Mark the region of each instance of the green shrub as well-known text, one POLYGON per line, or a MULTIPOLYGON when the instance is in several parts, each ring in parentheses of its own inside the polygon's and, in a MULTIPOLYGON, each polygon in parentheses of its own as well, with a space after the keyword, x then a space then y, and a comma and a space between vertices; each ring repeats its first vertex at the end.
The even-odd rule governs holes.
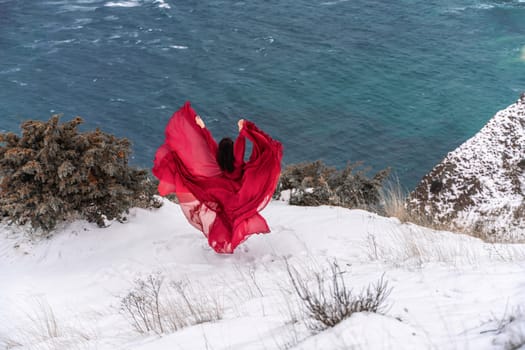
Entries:
POLYGON ((33 228, 49 232, 62 220, 83 218, 96 223, 101 227, 105 225, 105 219, 124 221, 130 207, 157 208, 162 204, 155 198, 156 188, 153 182, 149 179, 147 171, 129 167, 130 143, 126 138, 118 138, 99 130, 83 133, 78 132, 76 127, 84 121, 79 117, 60 125, 58 116, 54 116, 48 121, 26 121, 21 125, 22 136, 11 133, 0 133, 0 212, 3 220, 22 225, 29 223, 33 228))

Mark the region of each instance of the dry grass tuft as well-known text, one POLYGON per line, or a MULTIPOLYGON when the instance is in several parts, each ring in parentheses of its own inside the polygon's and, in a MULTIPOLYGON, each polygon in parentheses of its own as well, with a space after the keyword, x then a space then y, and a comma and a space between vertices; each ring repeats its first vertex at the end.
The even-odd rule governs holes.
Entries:
POLYGON ((403 189, 398 179, 394 179, 387 182, 382 188, 380 192, 383 212, 381 213, 389 217, 394 217, 398 219, 403 223, 409 222, 421 226, 437 230, 446 230, 451 231, 456 228, 451 223, 445 222, 435 222, 432 215, 414 210, 409 210, 407 206, 407 191, 403 189))
POLYGON ((121 299, 120 306, 121 311, 138 333, 151 333, 162 334, 174 332, 185 327, 221 319, 223 314, 223 308, 218 299, 205 292, 206 288, 196 287, 188 282, 181 281, 164 284, 165 278, 159 274, 149 275, 144 279, 140 278, 135 281, 135 285, 125 297, 121 299))
POLYGON ((346 286, 343 276, 344 272, 340 268, 336 260, 330 263, 330 272, 327 277, 326 272, 315 271, 313 274, 313 282, 304 274, 300 273, 296 268, 292 266, 286 261, 287 272, 292 285, 293 289, 300 300, 303 310, 310 320, 307 324, 308 328, 314 331, 320 331, 334 326, 350 316, 354 313, 363 312, 383 313, 386 308, 386 300, 392 290, 382 276, 375 284, 370 284, 367 288, 356 294, 346 286))
POLYGON ((13 330, 0 333, 0 348, 5 349, 10 349, 25 348, 37 350, 87 349, 96 348, 97 335, 93 330, 88 327, 72 326, 57 317, 53 309, 45 299, 38 298, 30 306, 30 310, 23 313, 25 317, 24 323, 20 325, 13 330))

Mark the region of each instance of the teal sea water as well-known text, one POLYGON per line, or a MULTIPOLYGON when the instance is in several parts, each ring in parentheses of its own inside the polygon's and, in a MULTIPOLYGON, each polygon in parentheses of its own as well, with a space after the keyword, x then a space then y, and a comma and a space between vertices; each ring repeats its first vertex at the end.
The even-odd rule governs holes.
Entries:
POLYGON ((240 1, 222 0, 199 1, 177 0, 0 0, 0 130, 15 131, 25 119, 48 119, 53 113, 63 113, 65 120, 80 114, 85 120, 84 130, 97 127, 133 141, 134 165, 150 167, 156 149, 163 141, 163 129, 172 112, 189 99, 217 138, 235 134, 236 120, 241 117, 253 120, 285 146, 285 163, 322 159, 328 164, 342 167, 349 161, 362 160, 375 171, 390 165, 406 187, 410 188, 450 151, 472 136, 499 110, 514 102, 525 89, 525 1, 451 0, 430 1, 422 0, 379 1, 375 0, 269 0, 240 1))

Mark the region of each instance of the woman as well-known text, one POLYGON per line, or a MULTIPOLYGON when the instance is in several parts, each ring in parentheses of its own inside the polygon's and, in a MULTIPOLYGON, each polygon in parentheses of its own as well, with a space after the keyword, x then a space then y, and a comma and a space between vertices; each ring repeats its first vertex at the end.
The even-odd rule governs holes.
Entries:
POLYGON ((240 119, 238 123, 239 135, 234 143, 230 138, 222 139, 218 146, 202 120, 191 107, 188 101, 184 106, 173 115, 167 125, 165 142, 157 151, 152 172, 160 181, 158 189, 161 195, 176 193, 183 212, 190 223, 204 233, 210 246, 218 253, 233 253, 234 249, 250 235, 256 233, 268 233, 270 230, 265 220, 259 213, 270 201, 279 177, 282 154, 282 145, 260 130, 252 122, 240 119), (252 142, 253 148, 249 160, 245 163, 244 158, 246 137, 252 142))

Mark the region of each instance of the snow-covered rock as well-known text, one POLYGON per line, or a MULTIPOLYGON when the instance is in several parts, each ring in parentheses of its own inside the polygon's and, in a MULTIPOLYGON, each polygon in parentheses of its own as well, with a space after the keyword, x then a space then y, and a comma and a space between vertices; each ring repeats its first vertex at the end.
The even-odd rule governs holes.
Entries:
POLYGON ((434 167, 432 171, 425 176, 409 197, 409 207, 432 217, 437 222, 449 222, 459 229, 473 230, 482 236, 497 240, 525 240, 525 93, 517 102, 498 112, 476 135, 448 154, 443 161, 434 167))

